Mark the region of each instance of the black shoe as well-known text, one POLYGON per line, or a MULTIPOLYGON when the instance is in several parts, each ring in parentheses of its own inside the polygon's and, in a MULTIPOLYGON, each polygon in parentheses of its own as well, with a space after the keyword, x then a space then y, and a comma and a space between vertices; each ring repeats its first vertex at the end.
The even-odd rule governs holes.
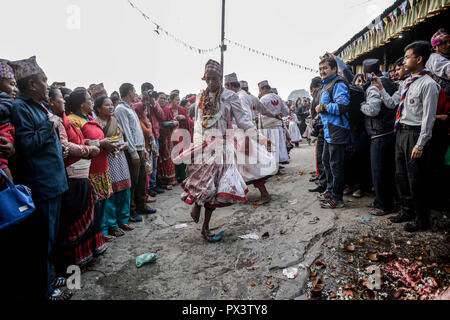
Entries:
POLYGON ((142 222, 142 217, 135 212, 132 212, 130 215, 129 221, 134 222, 142 222))
POLYGON ((156 187, 153 189, 156 193, 161 194, 165 192, 166 191, 158 187, 156 187))
POLYGON ((308 189, 309 193, 310 192, 316 193, 314 192, 322 193, 326 191, 326 187, 322 186, 317 186, 317 187, 312 189, 308 189))
POLYGON ((146 207, 146 208, 139 210, 139 214, 144 215, 153 214, 157 212, 157 210, 149 207, 146 207))
POLYGON ((407 211, 401 210, 401 212, 396 216, 389 220, 393 223, 401 223, 411 221, 413 218, 414 217, 406 212, 407 211))
POLYGON ((152 189, 150 189, 148 193, 151 197, 156 197, 157 196, 157 192, 152 189))
POLYGON ((430 222, 428 221, 425 222, 425 221, 414 220, 409 222, 405 225, 404 230, 408 232, 412 232, 425 231, 429 229, 430 227, 430 222))

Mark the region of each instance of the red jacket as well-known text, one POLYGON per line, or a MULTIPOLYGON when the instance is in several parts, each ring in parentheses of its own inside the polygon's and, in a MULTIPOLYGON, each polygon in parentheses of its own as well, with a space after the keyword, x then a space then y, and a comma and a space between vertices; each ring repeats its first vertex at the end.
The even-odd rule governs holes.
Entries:
POLYGON ((150 108, 150 117, 149 117, 152 124, 153 132, 155 139, 158 140, 160 136, 160 123, 165 122, 164 118, 165 118, 163 110, 159 105, 156 101, 154 107, 151 107, 148 103, 147 108, 148 111, 150 108))
MULTIPOLYGON (((106 137, 104 137, 103 129, 99 123, 94 120, 90 115, 89 117, 90 121, 85 124, 82 129, 82 132, 85 139, 94 140, 102 140, 106 137)), ((100 153, 92 159, 90 169, 90 174, 93 174, 105 172, 109 169, 108 163, 108 159, 107 157, 108 153, 105 149, 101 149, 100 153)))
MULTIPOLYGON (((2 125, 0 125, 0 135, 11 143, 14 144, 15 136, 15 130, 14 126, 10 123, 9 122, 2 125)), ((8 167, 8 160, 4 158, 0 158, 0 169, 4 169, 8 167)))

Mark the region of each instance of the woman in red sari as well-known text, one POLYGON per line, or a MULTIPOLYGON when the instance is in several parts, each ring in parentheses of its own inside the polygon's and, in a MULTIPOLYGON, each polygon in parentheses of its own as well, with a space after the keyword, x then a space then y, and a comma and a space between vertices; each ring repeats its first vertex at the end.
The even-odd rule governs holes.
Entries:
MULTIPOLYGON (((178 184, 175 180, 176 177, 175 172, 175 166, 172 160, 171 156, 174 144, 171 140, 172 134, 176 128, 185 129, 190 132, 193 124, 192 121, 184 109, 179 107, 180 99, 177 93, 172 93, 169 98, 169 104, 163 108, 164 116, 164 120, 161 125, 160 132, 160 153, 158 167, 158 180, 160 181, 160 185, 165 187, 170 190, 172 186, 178 184)), ((186 174, 180 173, 177 177, 180 182, 187 178, 186 174)), ((184 170, 185 172, 185 167, 182 163, 180 166, 184 166, 184 170)))

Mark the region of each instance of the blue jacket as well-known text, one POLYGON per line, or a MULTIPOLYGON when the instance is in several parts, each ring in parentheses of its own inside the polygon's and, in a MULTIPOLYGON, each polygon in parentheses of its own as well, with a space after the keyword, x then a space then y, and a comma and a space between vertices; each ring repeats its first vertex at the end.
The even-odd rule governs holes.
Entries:
POLYGON ((31 188, 33 194, 33 198, 37 200, 48 200, 56 197, 68 190, 68 186, 62 152, 62 146, 56 130, 53 130, 53 123, 47 119, 47 113, 43 107, 24 94, 20 93, 18 98, 13 102, 12 115, 12 122, 15 128, 15 136, 16 134, 15 146, 18 156, 17 167, 14 173, 18 183, 24 184, 31 188))
POLYGON ((320 100, 320 104, 327 104, 327 112, 321 113, 321 119, 324 126, 324 138, 328 143, 337 144, 345 144, 350 143, 350 127, 348 119, 349 116, 348 111, 348 107, 350 103, 350 93, 349 89, 345 83, 341 82, 336 83, 333 90, 333 95, 332 100, 326 87, 337 77, 337 74, 322 81, 323 87, 320 100))

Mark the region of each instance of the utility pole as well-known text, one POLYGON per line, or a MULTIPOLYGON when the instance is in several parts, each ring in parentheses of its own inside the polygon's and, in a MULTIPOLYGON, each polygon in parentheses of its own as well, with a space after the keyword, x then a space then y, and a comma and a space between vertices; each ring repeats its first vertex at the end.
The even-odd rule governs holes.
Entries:
POLYGON ((221 62, 222 70, 224 70, 224 53, 226 50, 227 49, 225 43, 224 44, 225 36, 225 0, 222 0, 222 21, 221 40, 221 62))

